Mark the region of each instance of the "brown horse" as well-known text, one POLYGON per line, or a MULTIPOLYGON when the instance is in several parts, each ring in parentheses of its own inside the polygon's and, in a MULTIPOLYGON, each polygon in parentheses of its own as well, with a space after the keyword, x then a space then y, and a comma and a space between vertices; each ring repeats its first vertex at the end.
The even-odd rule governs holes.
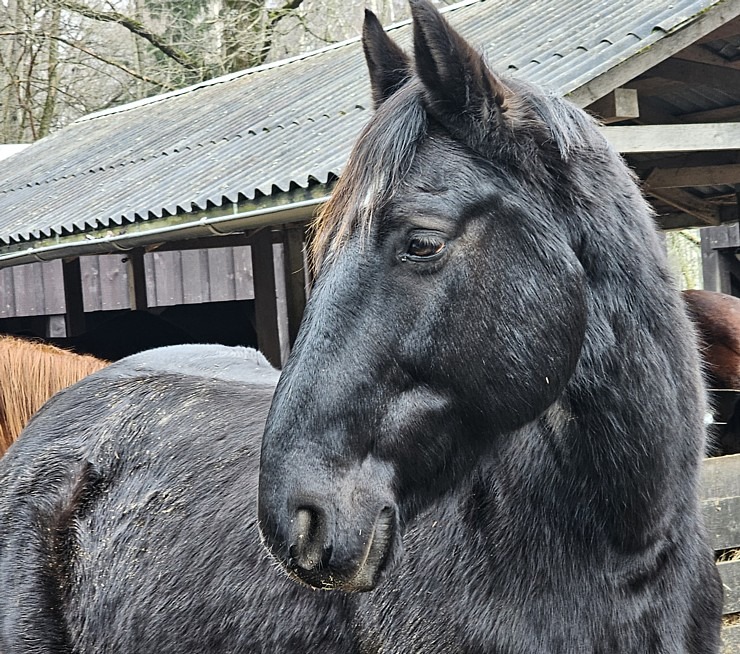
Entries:
POLYGON ((22 339, 6 335, 0 335, 0 458, 16 439, 30 418, 52 395, 107 365, 109 362, 87 355, 81 355, 44 343, 22 339))
POLYGON ((740 299, 726 294, 703 290, 687 290, 682 293, 688 310, 698 330, 702 356, 705 366, 705 372, 714 408, 715 419, 719 424, 714 454, 732 454, 740 452, 740 413, 738 405, 740 394, 740 299))

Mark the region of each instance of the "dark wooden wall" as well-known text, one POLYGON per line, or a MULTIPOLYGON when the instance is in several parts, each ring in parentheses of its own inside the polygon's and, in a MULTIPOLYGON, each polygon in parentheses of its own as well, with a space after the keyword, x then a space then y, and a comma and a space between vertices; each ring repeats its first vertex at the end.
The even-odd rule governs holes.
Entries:
POLYGON ((740 249, 740 229, 737 223, 700 229, 701 235, 703 286, 707 290, 716 291, 740 297, 740 263, 736 256, 740 249))
POLYGON ((40 330, 35 322, 32 331, 43 337, 67 338, 80 336, 90 329, 90 318, 101 312, 113 312, 131 309, 158 314, 168 307, 247 301, 254 302, 253 316, 260 349, 276 366, 285 361, 296 335, 307 294, 303 248, 306 226, 297 224, 283 227, 263 227, 248 234, 163 244, 155 251, 132 250, 114 254, 85 256, 63 261, 40 262, 0 270, 0 319, 7 330, 29 330, 25 324, 34 316, 45 323, 40 330))
MULTIPOLYGON (((147 304, 150 308, 186 304, 254 299, 251 253, 249 245, 234 247, 146 253, 144 258, 147 304)), ((63 314, 65 310, 61 260, 23 265, 0 269, 0 319, 25 316, 63 314)), ((83 288, 83 304, 85 312, 125 309, 130 307, 126 253, 80 257, 80 264, 83 288)))

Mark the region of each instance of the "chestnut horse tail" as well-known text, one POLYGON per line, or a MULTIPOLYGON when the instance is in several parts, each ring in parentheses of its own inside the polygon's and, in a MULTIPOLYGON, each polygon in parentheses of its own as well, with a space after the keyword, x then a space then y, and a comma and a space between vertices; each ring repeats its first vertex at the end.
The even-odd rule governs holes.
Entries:
POLYGON ((87 355, 81 355, 43 343, 21 339, 10 336, 0 336, 0 458, 15 440, 35 412, 55 393, 73 384, 90 374, 106 366, 109 362, 87 355))

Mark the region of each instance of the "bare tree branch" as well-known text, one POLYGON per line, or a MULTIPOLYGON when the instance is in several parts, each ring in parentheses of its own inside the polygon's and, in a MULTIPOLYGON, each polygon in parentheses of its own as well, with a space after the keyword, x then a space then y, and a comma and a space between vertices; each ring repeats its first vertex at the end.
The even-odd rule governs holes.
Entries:
POLYGON ((39 123, 39 136, 43 137, 49 133, 55 113, 58 94, 59 70, 59 41, 53 38, 59 36, 61 8, 55 8, 51 11, 49 32, 47 36, 53 42, 49 42, 47 62, 47 76, 46 95, 41 116, 39 123))
POLYGON ((153 32, 140 22, 126 15, 116 11, 105 12, 93 9, 86 5, 70 0, 53 0, 53 3, 67 10, 96 21, 117 23, 136 35, 144 39, 168 57, 183 67, 201 76, 204 69, 203 65, 194 61, 190 55, 179 48, 172 45, 162 36, 153 32))
POLYGON ((278 23, 287 16, 292 14, 303 2, 303 0, 288 0, 281 8, 274 10, 268 12, 268 17, 267 24, 265 28, 265 36, 264 41, 257 55, 257 60, 259 64, 264 63, 268 56, 273 42, 274 33, 278 23))
MULTIPOLYGON (((136 71, 121 63, 105 57, 87 48, 80 44, 60 36, 49 34, 47 37, 65 44, 80 51, 95 59, 120 70, 131 76, 154 86, 168 91, 175 90, 177 88, 165 82, 151 78, 136 71)), ((0 32, 0 37, 18 35, 24 34, 22 32, 0 32)))

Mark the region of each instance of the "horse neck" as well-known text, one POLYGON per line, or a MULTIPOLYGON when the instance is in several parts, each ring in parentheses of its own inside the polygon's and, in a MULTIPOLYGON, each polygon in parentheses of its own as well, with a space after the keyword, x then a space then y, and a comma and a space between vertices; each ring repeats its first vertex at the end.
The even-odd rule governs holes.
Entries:
POLYGON ((491 528, 495 531, 502 504, 529 515, 519 523, 548 525, 549 531, 574 540, 599 540, 623 550, 639 549, 692 515, 700 459, 703 455, 704 394, 692 330, 676 292, 649 277, 666 271, 646 270, 643 279, 621 280, 616 273, 606 288, 593 287, 589 322, 578 368, 558 401, 538 420, 513 434, 496 437, 500 445, 482 464, 481 475, 487 481, 487 496, 491 503, 491 528))

